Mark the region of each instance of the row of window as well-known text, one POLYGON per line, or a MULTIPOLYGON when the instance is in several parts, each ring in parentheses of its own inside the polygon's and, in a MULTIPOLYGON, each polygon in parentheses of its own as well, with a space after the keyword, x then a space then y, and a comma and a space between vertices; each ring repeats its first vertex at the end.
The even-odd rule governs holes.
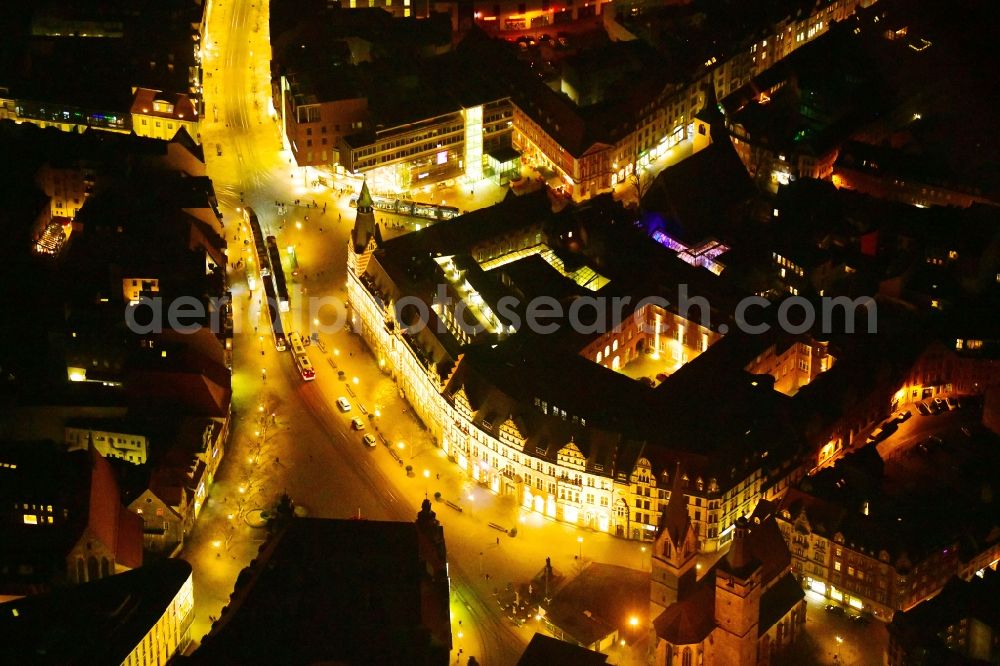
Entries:
MULTIPOLYGON (((145 118, 141 118, 141 126, 147 126, 149 121, 145 118)), ((174 129, 174 122, 167 122, 167 129, 170 130, 174 129)), ((162 124, 158 119, 155 123, 155 128, 161 128, 162 124)))

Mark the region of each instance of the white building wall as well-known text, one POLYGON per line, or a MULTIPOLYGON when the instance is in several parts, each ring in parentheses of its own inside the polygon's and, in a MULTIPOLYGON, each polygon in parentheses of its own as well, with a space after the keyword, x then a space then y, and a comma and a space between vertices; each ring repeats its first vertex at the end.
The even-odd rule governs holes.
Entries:
MULTIPOLYGON (((403 340, 386 328, 385 314, 371 294, 353 273, 349 273, 347 286, 352 325, 396 379, 399 388, 444 451, 470 479, 482 483, 494 493, 513 492, 519 505, 525 510, 550 518, 630 538, 649 540, 652 534, 644 525, 637 534, 629 528, 630 517, 618 518, 615 510, 620 499, 627 502, 631 517, 636 494, 633 490, 634 480, 619 481, 585 470, 585 462, 568 442, 555 461, 527 455, 515 437, 500 437, 503 423, 492 424, 495 435, 471 422, 471 414, 448 401, 437 381, 403 340)), ((734 481, 734 485, 712 500, 714 510, 708 511, 708 501, 691 511, 705 511, 705 532, 699 537, 701 551, 715 551, 732 537, 730 527, 740 515, 750 515, 760 496, 761 478, 759 470, 752 470, 747 478, 734 481), (714 526, 713 537, 707 537, 707 525, 714 526)), ((649 484, 654 505, 657 500, 655 478, 649 484)))
POLYGON ((129 433, 98 430, 89 428, 65 427, 65 441, 68 450, 86 449, 92 439, 95 447, 102 456, 118 458, 137 465, 146 463, 148 442, 144 435, 129 433))
POLYGON ((163 666, 175 655, 183 651, 191 640, 190 627, 193 620, 193 581, 190 575, 163 614, 151 628, 120 666, 163 666))

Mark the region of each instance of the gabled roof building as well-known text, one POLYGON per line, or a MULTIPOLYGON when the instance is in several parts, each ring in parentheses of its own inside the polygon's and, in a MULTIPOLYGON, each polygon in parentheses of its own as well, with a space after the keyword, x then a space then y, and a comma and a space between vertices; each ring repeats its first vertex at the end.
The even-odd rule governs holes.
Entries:
POLYGON ((142 565, 142 521, 122 505, 118 483, 111 465, 94 449, 64 453, 48 442, 6 443, 0 450, 0 495, 4 509, 0 537, 0 593, 18 595, 43 591, 55 584, 92 582, 142 565))
POLYGON ((694 556, 697 538, 682 504, 671 501, 663 516, 653 545, 651 607, 654 612, 653 625, 657 639, 655 663, 659 666, 673 666, 699 663, 732 666, 754 666, 771 663, 773 657, 795 640, 805 628, 805 594, 791 571, 791 559, 773 515, 774 505, 762 500, 750 518, 739 517, 728 553, 696 580, 697 572, 694 556))
POLYGON ((680 461, 684 470, 680 482, 703 549, 716 550, 731 538, 737 516, 749 514, 771 476, 796 455, 800 442, 790 423, 791 394, 834 365, 831 353, 806 335, 789 345, 772 336, 724 339, 720 333, 733 299, 718 275, 680 259, 631 223, 620 207, 603 197, 553 213, 547 193, 541 190, 384 243, 376 240, 362 206, 348 252, 351 319, 449 456, 471 477, 495 492, 515 496, 521 506, 550 517, 632 539, 651 540, 680 461), (704 321, 669 304, 625 307, 620 322, 598 320, 595 333, 562 324, 549 333, 532 332, 499 317, 504 299, 514 298, 513 312, 523 320, 532 297, 555 298, 565 309, 581 298, 621 298, 633 303, 650 293, 665 293, 679 282, 711 304, 704 321), (812 368, 791 380, 780 370, 806 348, 812 368), (779 361, 754 358, 777 344, 779 361), (414 297, 426 307, 394 307, 414 297), (725 386, 728 400, 717 400, 719 386, 725 386), (640 275, 636 264, 650 269, 640 275))

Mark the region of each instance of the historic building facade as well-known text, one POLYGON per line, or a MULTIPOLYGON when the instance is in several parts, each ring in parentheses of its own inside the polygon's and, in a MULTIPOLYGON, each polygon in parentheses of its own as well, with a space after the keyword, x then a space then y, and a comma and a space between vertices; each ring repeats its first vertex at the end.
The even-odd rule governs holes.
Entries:
MULTIPOLYGON (((349 320, 354 331, 360 334, 386 372, 392 373, 399 389, 447 456, 470 478, 495 493, 514 496, 522 508, 550 518, 631 539, 648 541, 654 538, 657 521, 669 498, 670 476, 664 469, 664 455, 676 462, 678 454, 656 446, 629 442, 624 434, 596 426, 583 414, 576 414, 539 397, 485 395, 471 383, 469 361, 458 351, 453 366, 443 369, 427 352, 440 342, 427 332, 437 324, 438 310, 429 310, 430 323, 419 335, 397 320, 392 296, 372 276, 379 268, 379 233, 371 213, 370 197, 365 186, 359 198, 358 217, 347 252, 349 320), (514 413, 520 411, 543 417, 544 423, 527 424, 514 413), (545 430, 544 444, 538 432, 545 430)), ((702 472, 691 468, 682 475, 683 493, 700 549, 714 551, 731 541, 738 516, 749 515, 760 498, 766 481, 759 459, 728 465, 725 474, 715 473, 722 465, 704 463, 702 472)), ((682 345, 684 325, 670 316, 675 332, 670 340, 650 336, 648 347, 672 344, 698 352, 716 339, 717 333, 690 333, 691 340, 682 345)), ((588 347, 587 357, 590 362, 610 366, 602 350, 591 355, 588 347)), ((661 310, 664 338, 668 338, 666 312, 661 310)), ((634 317, 649 317, 647 309, 638 309, 634 317)), ((382 271, 379 280, 392 278, 382 271)), ((630 325, 626 320, 616 335, 630 325)))

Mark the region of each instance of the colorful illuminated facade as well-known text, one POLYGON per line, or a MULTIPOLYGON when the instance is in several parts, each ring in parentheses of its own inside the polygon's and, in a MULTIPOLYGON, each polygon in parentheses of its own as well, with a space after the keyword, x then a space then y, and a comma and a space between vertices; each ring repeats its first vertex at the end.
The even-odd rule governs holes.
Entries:
MULTIPOLYGON (((700 372, 716 373, 712 361, 693 363, 722 338, 718 331, 662 306, 648 305, 634 310, 607 333, 559 340, 568 350, 541 351, 495 318, 496 308, 482 274, 488 269, 516 281, 522 270, 541 271, 557 283, 587 294, 591 278, 575 281, 544 260, 538 247, 557 247, 568 232, 553 227, 570 220, 553 221, 544 192, 515 199, 420 232, 443 235, 432 244, 440 249, 440 260, 424 263, 425 279, 449 287, 484 326, 476 337, 463 336, 454 322, 454 311, 435 303, 428 310, 428 327, 422 328, 394 310, 403 293, 395 291, 395 274, 410 255, 409 237, 378 243, 373 222, 362 212, 348 251, 350 320, 420 417, 442 450, 469 478, 496 493, 515 497, 524 511, 631 539, 650 540, 668 499, 672 464, 684 459, 683 493, 702 549, 712 552, 729 542, 737 517, 749 514, 772 480, 764 471, 759 456, 729 458, 730 435, 699 434, 696 422, 681 424, 688 416, 666 417, 661 441, 609 424, 607 410, 645 410, 674 390, 687 394, 701 384, 700 372), (447 226, 493 227, 474 240, 468 255, 450 254, 447 226), (544 363, 562 387, 547 384, 543 376, 525 378, 534 371, 505 372, 516 356, 522 364, 544 363), (660 372, 663 389, 653 389, 629 375, 660 372), (594 386, 593 401, 565 389, 565 384, 594 386)), ((733 414, 728 426, 784 406, 773 386, 788 379, 779 370, 730 368, 725 381, 731 393, 744 395, 751 411, 733 414)), ((712 272, 677 261, 678 270, 716 280, 712 272)), ((766 435, 769 448, 779 447, 789 433, 773 432, 766 435)), ((663 250, 637 230, 627 232, 658 254, 663 250)), ((595 273, 607 291, 617 278, 595 273)), ((744 426, 740 436, 759 435, 744 426)))

